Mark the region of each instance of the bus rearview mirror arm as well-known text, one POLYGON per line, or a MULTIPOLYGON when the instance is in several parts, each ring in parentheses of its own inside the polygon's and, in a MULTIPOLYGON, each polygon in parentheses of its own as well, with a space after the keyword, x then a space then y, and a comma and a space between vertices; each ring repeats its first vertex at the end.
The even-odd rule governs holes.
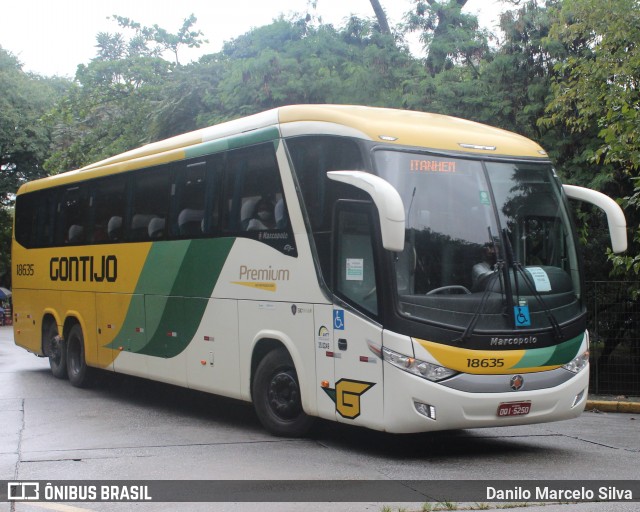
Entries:
POLYGON ((609 229, 612 248, 614 253, 619 253, 624 252, 627 248, 626 220, 622 210, 618 204, 612 199, 604 194, 588 188, 565 184, 563 187, 567 197, 592 204, 603 210, 606 215, 609 229))
POLYGON ((328 171, 327 175, 329 179, 351 185, 364 191, 371 196, 379 212, 379 220, 381 228, 382 242, 384 248, 391 251, 400 252, 404 251, 405 233, 405 213, 403 201, 396 189, 384 179, 372 174, 361 171, 328 171))

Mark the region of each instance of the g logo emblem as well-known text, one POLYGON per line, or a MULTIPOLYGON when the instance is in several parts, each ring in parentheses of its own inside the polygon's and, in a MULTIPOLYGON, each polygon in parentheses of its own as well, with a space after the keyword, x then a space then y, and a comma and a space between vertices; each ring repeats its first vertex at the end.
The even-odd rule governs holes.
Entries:
POLYGON ((326 388, 322 388, 333 401, 336 405, 336 411, 343 417, 349 419, 356 419, 361 413, 360 400, 360 396, 376 384, 367 382, 342 379, 336 383, 335 389, 326 388))

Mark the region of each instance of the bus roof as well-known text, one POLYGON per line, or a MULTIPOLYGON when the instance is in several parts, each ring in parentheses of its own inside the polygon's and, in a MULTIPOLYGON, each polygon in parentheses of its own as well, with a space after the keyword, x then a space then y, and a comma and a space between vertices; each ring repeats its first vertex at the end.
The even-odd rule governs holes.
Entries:
POLYGON ((38 180, 22 187, 19 192, 87 179, 87 170, 92 177, 184 159, 198 146, 205 144, 214 150, 225 146, 209 144, 215 141, 221 141, 240 136, 248 143, 253 141, 252 133, 261 133, 263 137, 274 138, 280 133, 298 125, 302 127, 296 134, 304 133, 304 123, 308 123, 310 135, 322 125, 322 133, 351 134, 369 140, 441 151, 450 151, 495 157, 542 158, 547 159, 547 155, 539 145, 527 138, 517 134, 471 121, 439 114, 374 107, 346 105, 294 105, 282 107, 201 129, 143 146, 89 165, 77 170, 38 180), (269 135, 264 134, 269 127, 269 135))

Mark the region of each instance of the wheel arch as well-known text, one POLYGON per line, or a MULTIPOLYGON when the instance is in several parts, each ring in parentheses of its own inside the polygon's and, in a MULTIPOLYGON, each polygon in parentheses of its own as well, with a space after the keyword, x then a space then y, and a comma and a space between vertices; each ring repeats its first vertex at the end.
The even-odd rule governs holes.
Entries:
POLYGON ((265 356, 272 351, 283 347, 289 354, 293 361, 297 372, 297 368, 294 357, 291 355, 291 351, 282 340, 271 334, 261 333, 254 341, 252 349, 251 361, 249 377, 249 390, 252 402, 253 400, 253 383, 257 367, 265 356))
POLYGON ((70 331, 74 325, 79 324, 84 334, 86 331, 82 321, 80 319, 75 313, 68 313, 65 319, 62 331, 65 339, 68 337, 70 331))
POLYGON ((317 415, 316 396, 313 389, 312 383, 315 379, 315 360, 311 361, 308 365, 304 364, 303 358, 298 348, 290 337, 281 332, 275 331, 262 331, 255 336, 252 344, 251 357, 251 362, 248 385, 250 399, 253 401, 253 383, 256 370, 261 360, 270 352, 279 348, 283 348, 287 351, 293 362, 298 378, 302 400, 303 409, 308 414, 317 415))
POLYGON ((42 316, 41 323, 41 350, 43 355, 47 357, 49 356, 50 349, 49 342, 47 336, 50 326, 55 325, 59 334, 61 324, 60 320, 56 311, 51 309, 45 309, 42 316))

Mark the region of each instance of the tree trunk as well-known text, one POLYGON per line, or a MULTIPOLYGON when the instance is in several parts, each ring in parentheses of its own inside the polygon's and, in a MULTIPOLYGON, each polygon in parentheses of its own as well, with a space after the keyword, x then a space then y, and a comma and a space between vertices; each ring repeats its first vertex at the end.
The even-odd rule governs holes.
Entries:
POLYGON ((376 16, 380 29, 383 34, 391 35, 391 31, 388 22, 386 14, 379 1, 380 0, 370 0, 372 6, 376 16))

